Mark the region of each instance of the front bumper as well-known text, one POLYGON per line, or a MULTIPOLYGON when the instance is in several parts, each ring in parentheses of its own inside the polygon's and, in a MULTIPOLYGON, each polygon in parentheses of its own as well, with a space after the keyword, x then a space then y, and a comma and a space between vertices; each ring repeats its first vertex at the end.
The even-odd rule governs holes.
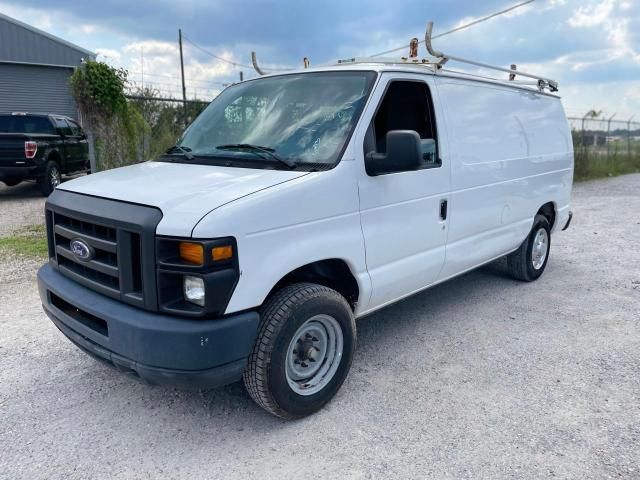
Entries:
POLYGON ((9 179, 18 179, 23 180, 30 179, 34 179, 43 175, 43 170, 40 166, 28 165, 23 166, 0 166, 0 180, 9 179))
POLYGON ((216 319, 184 319, 151 312, 133 307, 95 292, 72 281, 47 264, 38 271, 38 285, 41 299, 45 312, 62 333, 84 351, 106 362, 151 384, 171 385, 183 388, 210 388, 234 382, 240 379, 257 333, 259 317, 256 312, 246 312, 216 319))

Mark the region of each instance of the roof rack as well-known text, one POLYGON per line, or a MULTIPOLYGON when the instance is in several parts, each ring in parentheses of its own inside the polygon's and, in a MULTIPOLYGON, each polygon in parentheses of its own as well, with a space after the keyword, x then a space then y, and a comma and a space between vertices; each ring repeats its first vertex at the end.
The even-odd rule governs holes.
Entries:
POLYGON ((447 54, 434 49, 432 43, 432 38, 433 22, 428 22, 424 43, 430 56, 419 59, 414 49, 409 50, 414 56, 396 58, 382 57, 357 57, 348 59, 338 60, 338 64, 360 64, 364 63, 391 64, 403 64, 420 65, 433 68, 434 74, 441 70, 444 65, 449 61, 453 61, 487 69, 497 71, 504 72, 509 74, 508 80, 497 78, 491 80, 513 82, 519 85, 528 85, 535 86, 542 93, 546 88, 551 92, 558 92, 558 83, 554 80, 536 75, 516 70, 516 65, 513 63, 509 69, 459 57, 447 54), (534 80, 532 81, 517 81, 516 76, 526 77, 534 80))

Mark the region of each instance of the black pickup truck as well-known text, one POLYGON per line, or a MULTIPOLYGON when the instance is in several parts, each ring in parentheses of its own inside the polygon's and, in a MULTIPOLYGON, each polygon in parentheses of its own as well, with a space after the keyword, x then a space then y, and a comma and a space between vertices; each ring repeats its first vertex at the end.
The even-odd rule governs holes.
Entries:
POLYGON ((45 114, 13 113, 11 114, 0 114, 0 180, 8 186, 14 186, 24 180, 36 180, 43 194, 47 197, 60 182, 62 175, 88 171, 89 164, 88 143, 86 136, 79 125, 73 120, 65 116, 45 114))

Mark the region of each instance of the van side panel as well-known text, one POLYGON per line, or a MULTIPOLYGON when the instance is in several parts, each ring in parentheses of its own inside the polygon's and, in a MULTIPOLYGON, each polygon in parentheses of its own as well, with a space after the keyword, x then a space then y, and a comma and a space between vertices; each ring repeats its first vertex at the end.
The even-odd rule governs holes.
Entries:
POLYGON ((447 278, 515 250, 529 233, 536 211, 545 203, 553 201, 557 214, 556 226, 567 218, 573 174, 573 153, 571 136, 567 120, 559 99, 525 90, 451 78, 439 78, 437 83, 439 94, 445 110, 451 150, 451 213, 447 245, 447 258, 440 278, 447 278))

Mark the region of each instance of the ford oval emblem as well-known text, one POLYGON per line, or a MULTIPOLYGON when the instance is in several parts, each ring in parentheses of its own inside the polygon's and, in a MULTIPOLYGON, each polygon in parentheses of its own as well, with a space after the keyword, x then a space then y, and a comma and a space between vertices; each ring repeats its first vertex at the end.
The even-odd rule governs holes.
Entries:
POLYGON ((94 252, 93 248, 89 245, 82 239, 72 239, 70 243, 70 249, 73 255, 78 259, 85 262, 90 260, 94 257, 94 252))

